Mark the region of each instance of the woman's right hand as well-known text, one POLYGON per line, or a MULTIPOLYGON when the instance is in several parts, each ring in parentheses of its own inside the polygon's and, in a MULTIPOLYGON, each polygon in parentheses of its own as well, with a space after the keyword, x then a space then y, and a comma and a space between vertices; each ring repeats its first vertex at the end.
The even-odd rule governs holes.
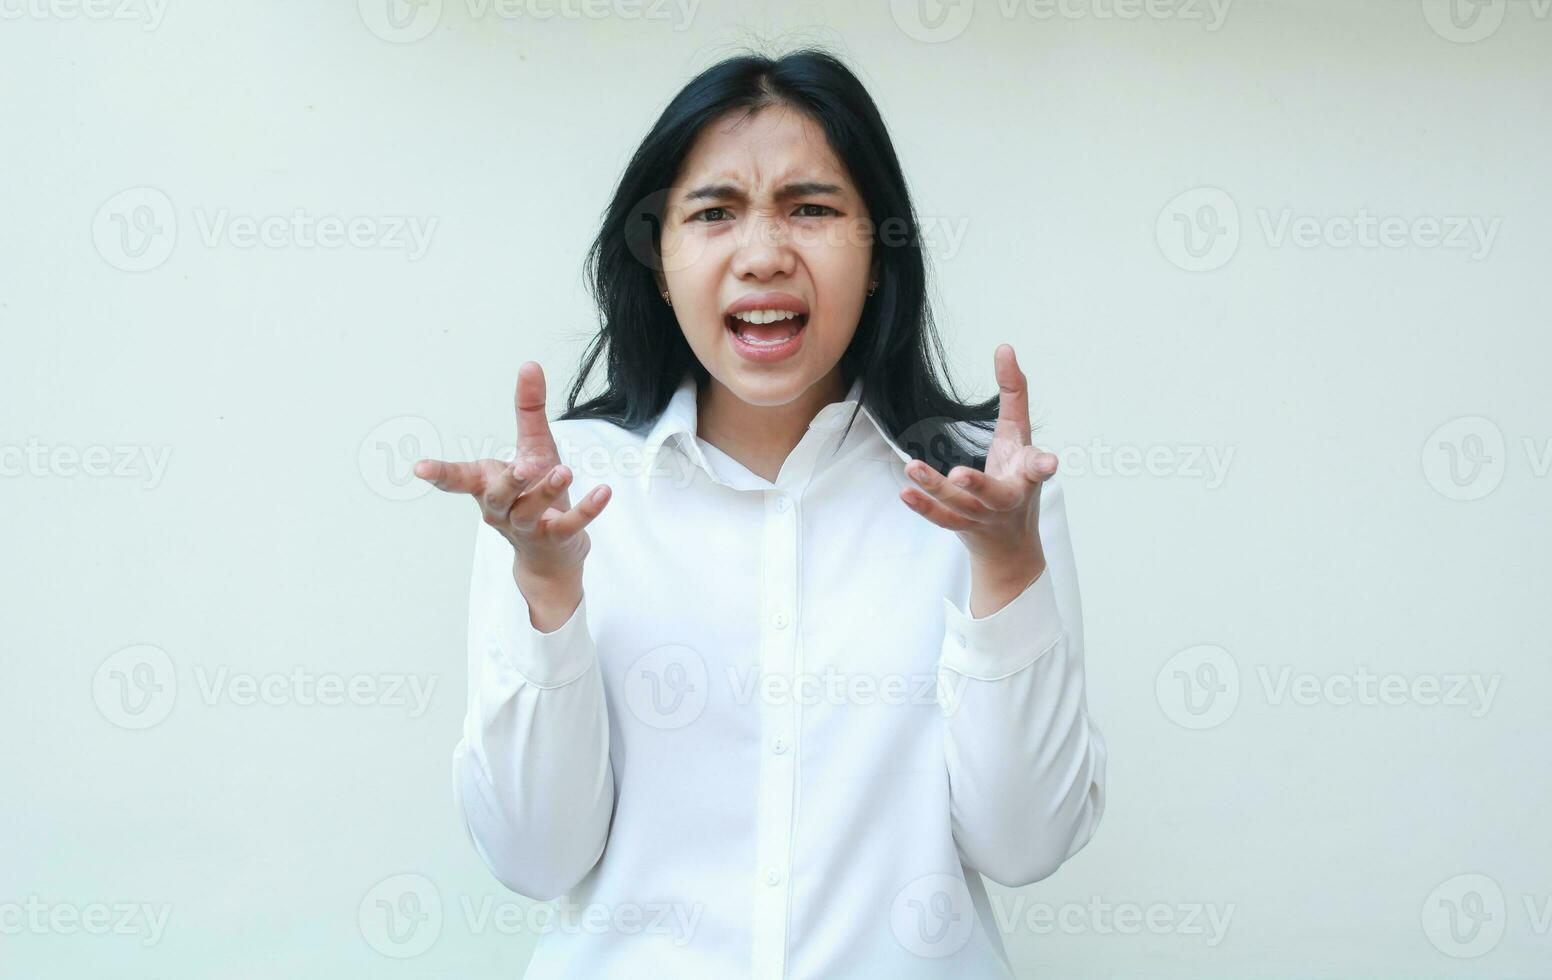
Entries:
POLYGON ((461 463, 427 459, 416 462, 414 474, 446 492, 470 494, 480 506, 484 522, 498 530, 514 547, 514 577, 531 601, 530 588, 554 593, 572 587, 580 588, 582 566, 591 544, 584 529, 603 509, 611 493, 609 486, 600 484, 573 508, 569 502, 570 470, 562 464, 545 412, 545 383, 541 365, 532 361, 520 365, 515 399, 518 435, 514 462, 508 463, 493 458, 461 463))

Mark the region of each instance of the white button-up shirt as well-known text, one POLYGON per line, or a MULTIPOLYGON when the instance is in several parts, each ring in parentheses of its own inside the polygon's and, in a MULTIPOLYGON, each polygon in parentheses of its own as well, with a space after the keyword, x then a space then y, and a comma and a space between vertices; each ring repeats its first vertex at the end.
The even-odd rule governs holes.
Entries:
POLYGON ((551 422, 561 459, 574 472, 571 500, 606 482, 614 497, 590 526, 581 605, 560 628, 539 633, 512 578, 512 548, 493 528, 478 524, 471 596, 467 717, 454 756, 455 794, 478 856, 508 889, 556 904, 525 975, 529 980, 804 980, 950 978, 1012 977, 982 876, 1012 887, 1045 878, 1090 839, 1104 809, 1105 742, 1086 712, 1080 603, 1059 475, 1043 486, 1039 529, 1048 568, 1009 604, 979 620, 968 615, 969 555, 956 534, 933 524, 898 500, 909 458, 864 409, 841 440, 861 386, 819 411, 771 484, 697 437, 695 380, 687 374, 666 408, 644 432, 589 418, 551 422))

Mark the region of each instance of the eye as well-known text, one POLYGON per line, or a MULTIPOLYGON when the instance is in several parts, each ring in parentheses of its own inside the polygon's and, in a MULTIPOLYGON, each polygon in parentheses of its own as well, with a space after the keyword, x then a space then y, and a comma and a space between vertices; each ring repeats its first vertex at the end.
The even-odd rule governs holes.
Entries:
MULTIPOLYGON (((826 205, 811 203, 806 203, 798 207, 799 216, 806 217, 826 217, 840 214, 839 210, 826 205), (805 212, 804 209, 815 209, 817 213, 813 212, 805 212)), ((725 207, 718 206, 702 210, 691 216, 691 220, 706 223, 715 223, 722 219, 711 215, 725 216, 728 212, 725 207)))

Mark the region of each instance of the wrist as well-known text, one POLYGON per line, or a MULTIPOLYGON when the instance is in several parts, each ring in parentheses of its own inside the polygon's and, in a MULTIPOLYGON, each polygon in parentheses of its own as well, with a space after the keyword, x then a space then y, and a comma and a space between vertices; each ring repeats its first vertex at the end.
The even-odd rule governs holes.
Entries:
POLYGON ((1047 569, 1043 554, 1038 549, 1035 553, 995 559, 973 558, 971 564, 970 613, 972 617, 983 618, 1000 609, 1024 592, 1047 569))
POLYGON ((1042 549, 1038 545, 1033 548, 996 556, 979 555, 972 553, 970 560, 972 578, 993 586, 1003 587, 1026 586, 1044 572, 1047 563, 1042 549))
POLYGON ((580 603, 583 591, 581 571, 559 575, 539 575, 523 567, 520 562, 514 562, 513 573, 514 580, 529 609, 530 623, 541 632, 552 632, 567 621, 580 603))

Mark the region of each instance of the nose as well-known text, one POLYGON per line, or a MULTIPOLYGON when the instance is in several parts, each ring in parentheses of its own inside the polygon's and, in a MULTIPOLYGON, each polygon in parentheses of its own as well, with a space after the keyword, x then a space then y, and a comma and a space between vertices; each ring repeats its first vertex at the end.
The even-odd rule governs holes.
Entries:
POLYGON ((738 230, 737 246, 731 264, 733 274, 740 279, 766 280, 778 275, 791 275, 795 272, 796 258, 783 223, 779 218, 756 209, 738 230))

